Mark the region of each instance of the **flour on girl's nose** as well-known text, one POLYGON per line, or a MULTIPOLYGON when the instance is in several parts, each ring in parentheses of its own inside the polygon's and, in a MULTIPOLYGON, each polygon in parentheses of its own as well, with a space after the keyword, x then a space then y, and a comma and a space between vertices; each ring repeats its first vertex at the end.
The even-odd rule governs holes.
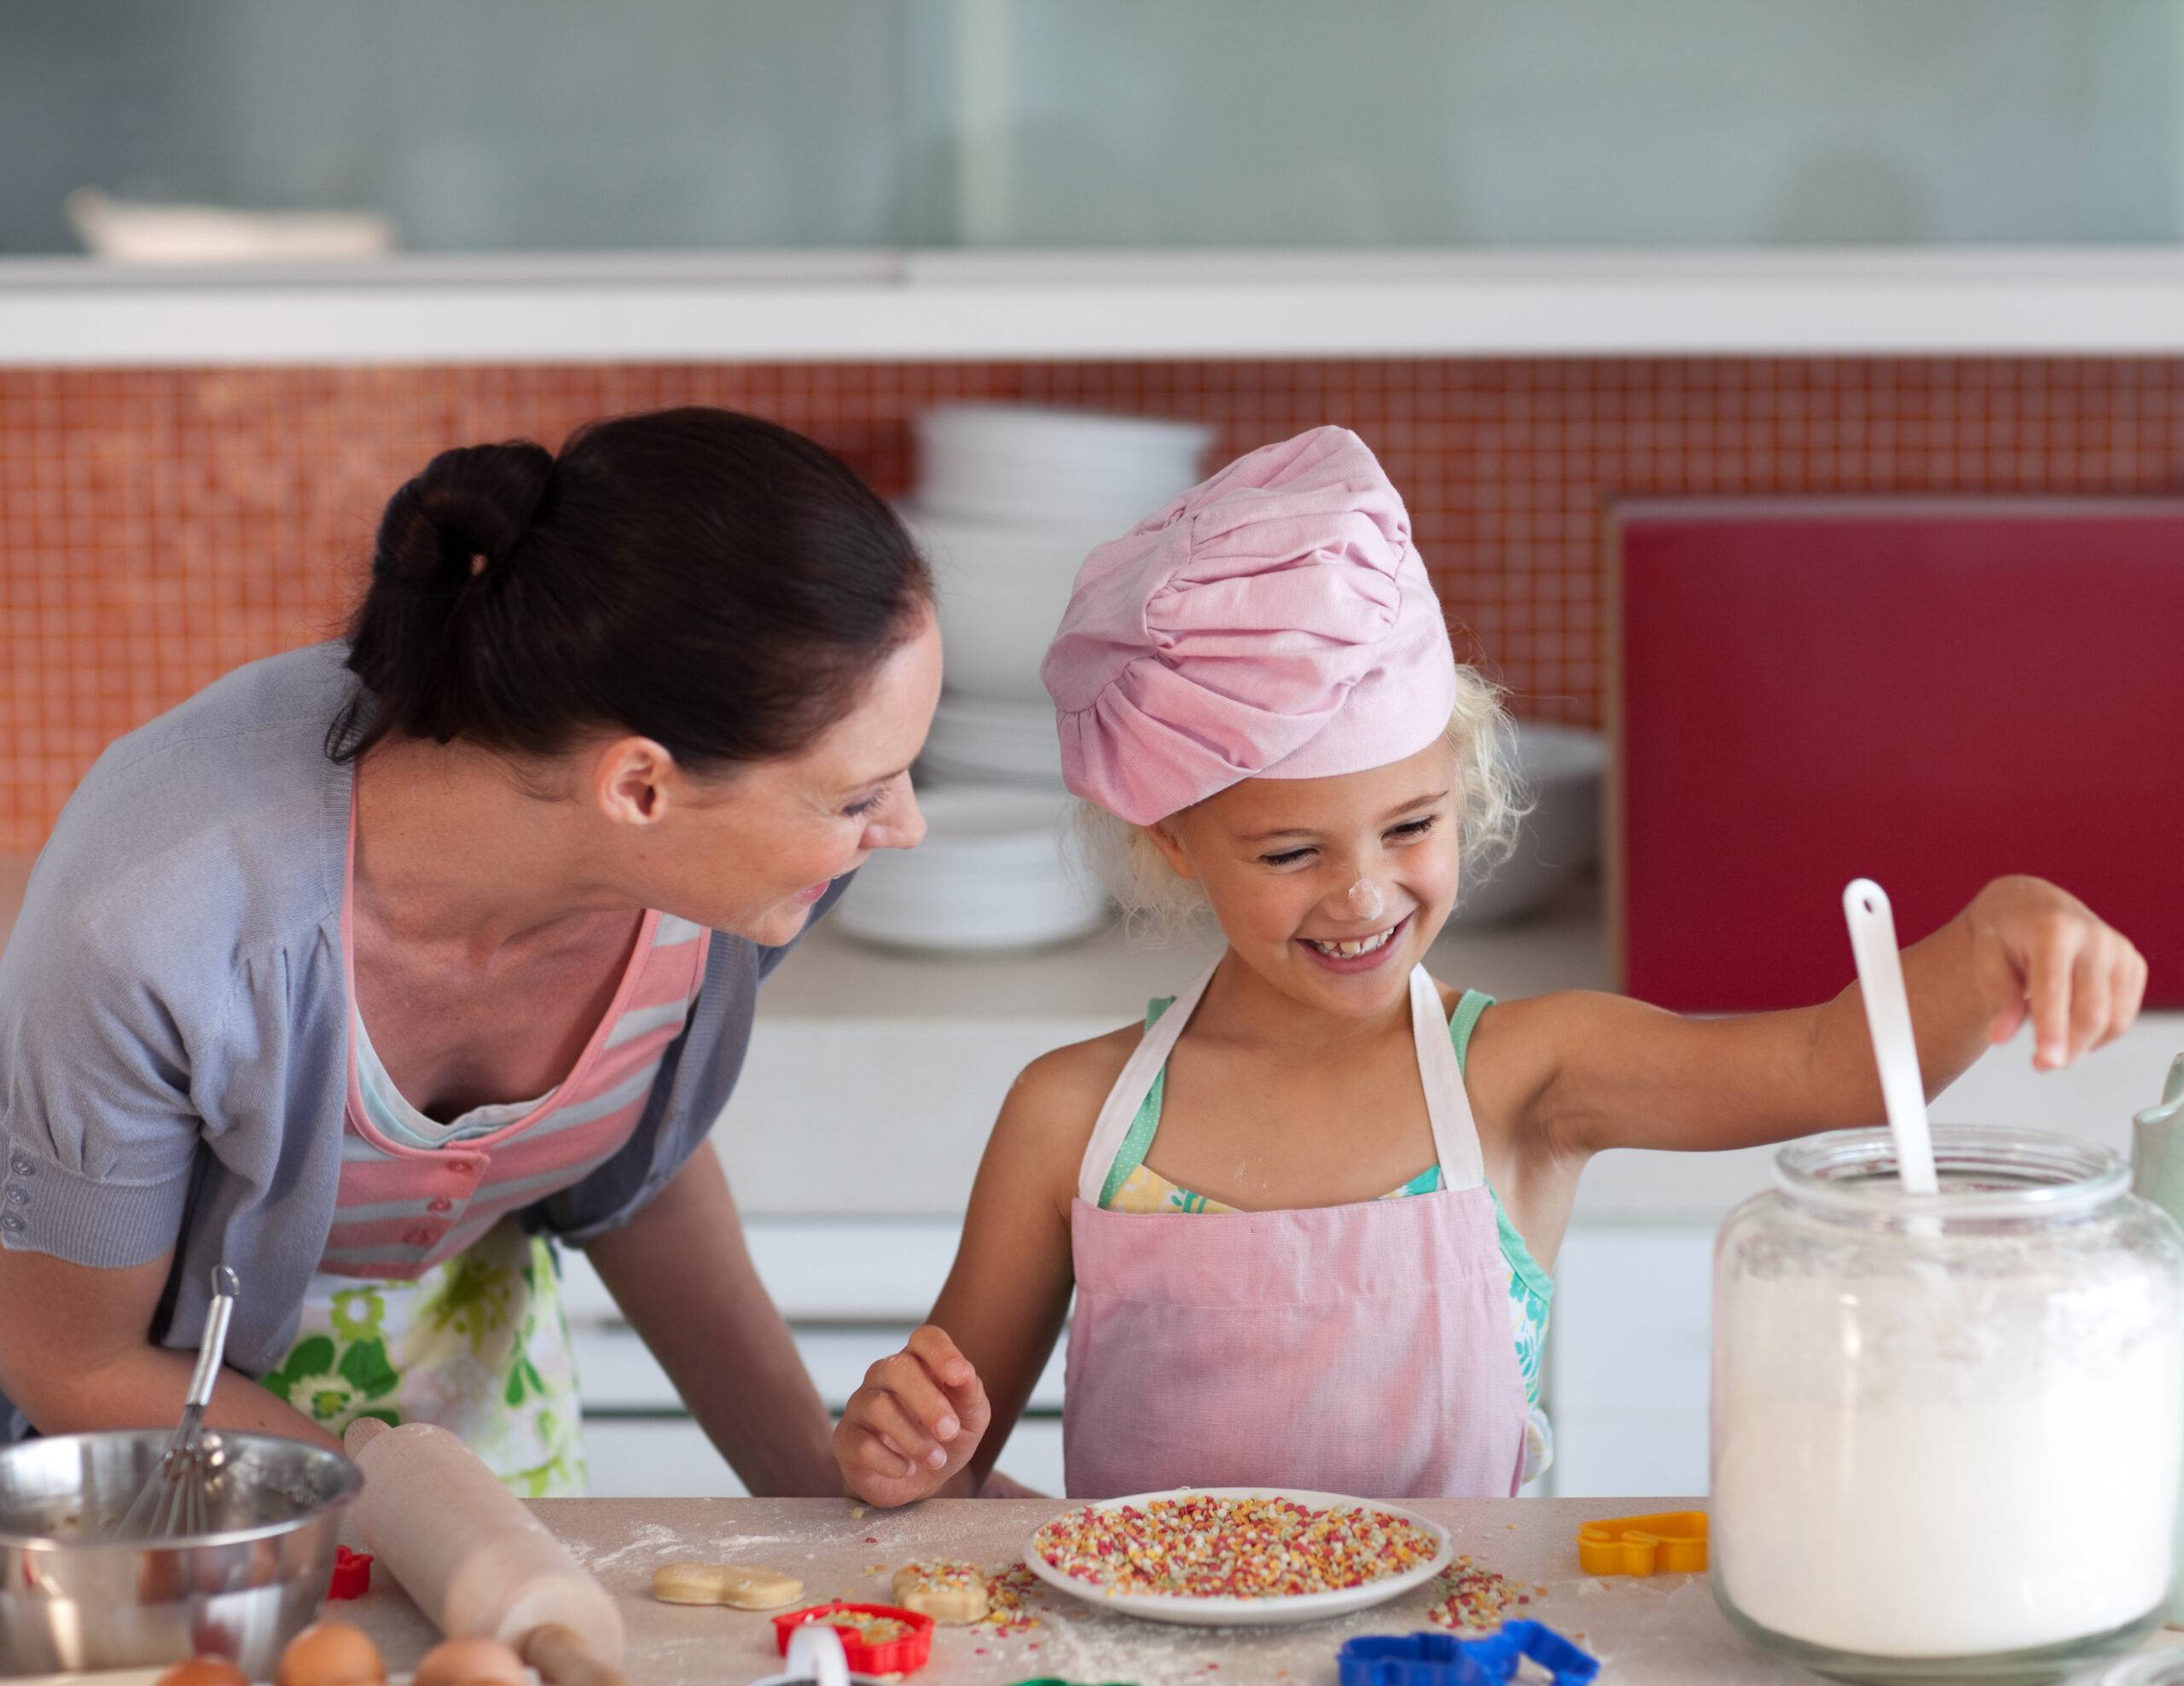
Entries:
POLYGON ((1351 910, 1361 918, 1377 918, 1384 910, 1385 904, 1380 888, 1368 879, 1361 879, 1351 886, 1347 894, 1347 899, 1351 910))

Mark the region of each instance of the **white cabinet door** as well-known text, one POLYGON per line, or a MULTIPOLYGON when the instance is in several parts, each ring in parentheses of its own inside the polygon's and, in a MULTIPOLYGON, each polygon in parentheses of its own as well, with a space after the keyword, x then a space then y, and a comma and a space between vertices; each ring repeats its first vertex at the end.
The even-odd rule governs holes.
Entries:
MULTIPOLYGON (((874 1359, 897 1349, 929 1308, 952 1261, 961 1224, 950 1218, 761 1218, 746 1222, 746 1235, 759 1273, 789 1323, 802 1358, 828 1408, 838 1411, 874 1359)), ((594 1497, 740 1497, 742 1485, 687 1415, 671 1383, 639 1337, 622 1320, 604 1286, 581 1253, 563 1253, 564 1292, 584 1410, 586 1454, 594 1497)), ((1067 1342, 1066 1331, 1000 1459, 999 1468, 1034 1490, 1062 1492, 1060 1410, 1067 1342)))
POLYGON ((1579 1228, 1570 1232, 1558 1259, 1550 1340, 1548 1397, 1557 1439, 1550 1486, 1556 1496, 1648 1497, 1699 1495, 1708 1490, 1708 1413, 1712 1227, 1579 1228))

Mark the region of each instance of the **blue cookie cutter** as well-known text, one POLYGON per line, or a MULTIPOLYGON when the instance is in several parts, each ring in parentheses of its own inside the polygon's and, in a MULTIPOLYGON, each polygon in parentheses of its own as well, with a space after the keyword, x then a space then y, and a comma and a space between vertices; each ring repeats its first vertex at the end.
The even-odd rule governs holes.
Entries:
POLYGON ((1532 1620, 1512 1620, 1488 1637, 1463 1641, 1444 1633, 1422 1632, 1403 1637, 1358 1637, 1345 1642, 1337 1656, 1341 1686, 1504 1686, 1515 1677, 1519 1658, 1528 1658, 1551 1671, 1555 1686, 1587 1686, 1599 1672, 1600 1662, 1554 1631, 1532 1620))

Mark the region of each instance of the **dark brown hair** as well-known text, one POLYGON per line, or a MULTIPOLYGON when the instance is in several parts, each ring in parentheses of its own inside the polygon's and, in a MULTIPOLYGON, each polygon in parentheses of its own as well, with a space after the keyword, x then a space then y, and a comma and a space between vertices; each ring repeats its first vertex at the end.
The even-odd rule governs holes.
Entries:
POLYGON ((572 434, 557 457, 526 442, 446 450, 390 499, 378 532, 369 587, 348 627, 348 664, 366 690, 329 729, 328 753, 349 762, 388 735, 471 741, 504 752, 554 755, 600 727, 649 736, 695 771, 795 754, 851 709, 872 670, 912 633, 932 585, 911 540, 888 506, 840 461, 810 439, 760 418, 694 406, 596 422, 572 434))

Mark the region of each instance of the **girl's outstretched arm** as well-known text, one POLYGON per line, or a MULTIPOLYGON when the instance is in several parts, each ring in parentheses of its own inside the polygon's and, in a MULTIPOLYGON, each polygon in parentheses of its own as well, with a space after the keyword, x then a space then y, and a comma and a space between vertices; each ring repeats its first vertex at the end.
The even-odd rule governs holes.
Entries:
MULTIPOLYGON (((1507 1122, 1517 1157, 1574 1187, 1576 1171, 1590 1154, 1612 1147, 1710 1150, 1748 1146, 1830 1129, 1879 1124, 1885 1113, 1860 991, 1854 983, 1828 1003, 1812 1009, 1718 1019, 1687 1019, 1614 996, 1577 992, 1508 1003, 1482 1018, 1474 1055, 1486 1108, 1507 1122)), ((2053 1071, 2122 1034, 2138 1015, 2147 967, 2131 944, 2069 893, 2040 880, 2020 876, 1994 880, 1950 922, 1903 952, 1903 968, 1927 1094, 1952 1083, 1989 1045, 2006 1039, 2029 1019, 2035 1028, 2035 1067, 2053 1071)))
POLYGON ((834 1451, 850 1491, 875 1504, 891 1507, 938 1494, 974 1495, 1004 1445, 1051 1353, 1067 1313, 1073 1282, 1070 1223, 1077 1168, 1100 1105, 1141 1032, 1133 1028, 1043 1055, 1020 1075, 1004 1103, 974 1183, 958 1255, 928 1323, 902 1351, 873 1365, 834 1431, 834 1451))

